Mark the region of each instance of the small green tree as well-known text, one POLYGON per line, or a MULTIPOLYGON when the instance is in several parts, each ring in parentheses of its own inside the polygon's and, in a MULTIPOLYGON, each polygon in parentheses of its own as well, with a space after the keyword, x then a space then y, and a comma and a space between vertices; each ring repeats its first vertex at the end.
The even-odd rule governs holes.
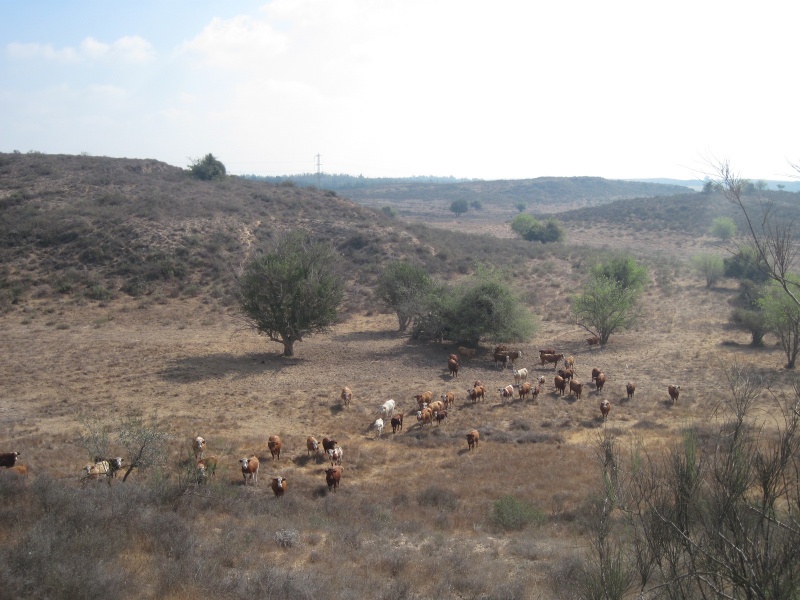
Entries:
POLYGON ((764 283, 770 278, 769 271, 767 267, 760 258, 756 249, 751 246, 742 246, 737 253, 732 256, 723 259, 724 271, 724 276, 742 280, 749 280, 758 283, 764 283))
POLYGON ((474 200, 469 203, 469 204, 471 208, 478 211, 483 209, 483 205, 481 201, 479 200, 474 200))
POLYGON ((543 224, 534 217, 527 213, 521 213, 514 218, 511 223, 511 229, 521 237, 528 241, 539 241, 543 243, 559 242, 563 240, 565 236, 563 228, 557 220, 550 218, 543 224))
POLYGON ((740 290, 738 295, 729 302, 734 308, 730 318, 730 322, 735 328, 751 333, 751 347, 762 347, 764 335, 768 332, 766 319, 761 306, 761 301, 766 290, 763 286, 748 280, 741 280, 740 285, 740 290))
POLYGON ((193 161, 189 168, 193 176, 199 179, 208 181, 225 177, 226 173, 226 169, 223 163, 209 153, 204 158, 193 161))
MULTIPOLYGON (((800 352, 800 308, 778 283, 773 282, 769 285, 765 294, 760 301, 761 307, 766 321, 767 329, 778 337, 780 345, 787 358, 786 369, 794 369, 797 357, 800 352)), ((798 278, 792 278, 795 286, 798 282, 798 278)))
POLYGON ((524 202, 518 202, 514 205, 515 207, 519 213, 523 213, 527 208, 527 204, 524 202))
POLYGON ((469 210, 469 202, 465 199, 459 199, 452 202, 450 206, 450 210, 455 214, 457 218, 469 210))
POLYGON ((710 230, 711 234, 723 241, 727 242, 735 236, 737 229, 735 222, 729 217, 717 217, 712 222, 711 228, 710 230))
POLYGON ((312 241, 304 233, 296 232, 280 237, 268 251, 255 257, 246 265, 238 283, 238 295, 243 318, 248 325, 272 341, 283 343, 285 356, 293 356, 295 343, 314 333, 327 330, 337 320, 337 310, 343 298, 342 276, 337 271, 338 259, 330 245, 312 241))
POLYGON ((722 278, 724 270, 723 258, 717 255, 708 253, 703 253, 692 256, 691 261, 692 267, 699 275, 705 279, 706 287, 709 288, 722 278))
POLYGON ((398 214, 396 209, 394 207, 390 206, 384 206, 381 210, 384 215, 389 218, 392 219, 396 218, 398 214))
POLYGON ((429 296, 433 288, 433 282, 430 276, 424 268, 404 261, 395 261, 388 264, 377 281, 376 295, 386 306, 397 314, 399 323, 399 331, 404 333, 416 317, 424 313, 429 296))
POLYGON ((632 327, 640 317, 640 297, 647 279, 647 271, 632 258, 620 255, 604 263, 599 263, 591 269, 589 278, 578 295, 573 297, 572 308, 577 324, 599 337, 601 345, 605 345, 612 334, 632 327))

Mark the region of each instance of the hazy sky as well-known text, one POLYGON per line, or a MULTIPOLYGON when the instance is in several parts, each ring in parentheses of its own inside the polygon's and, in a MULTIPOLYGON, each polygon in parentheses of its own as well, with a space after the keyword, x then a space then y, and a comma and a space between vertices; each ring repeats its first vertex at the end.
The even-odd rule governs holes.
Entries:
POLYGON ((749 2, 692 0, 655 3, 638 0, 479 1, 459 0, 0 0, 0 150, 153 158, 183 167, 210 151, 233 173, 274 175, 315 172, 319 153, 323 172, 390 177, 429 175, 498 179, 590 175, 611 178, 696 177, 708 170, 707 159, 729 160, 742 177, 786 180, 800 157, 800 87, 798 75, 800 3, 789 0, 749 2))

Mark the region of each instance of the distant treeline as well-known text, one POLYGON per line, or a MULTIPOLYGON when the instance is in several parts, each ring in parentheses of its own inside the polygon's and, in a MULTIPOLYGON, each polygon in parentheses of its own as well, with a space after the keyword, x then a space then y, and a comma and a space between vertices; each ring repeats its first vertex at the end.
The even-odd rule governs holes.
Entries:
POLYGON ((289 182, 300 187, 316 187, 322 189, 337 190, 380 188, 395 185, 403 185, 411 183, 444 184, 462 183, 477 180, 463 178, 427 176, 417 176, 397 178, 367 178, 362 175, 356 176, 344 174, 307 173, 293 175, 273 176, 241 175, 246 178, 276 184, 285 184, 289 182))

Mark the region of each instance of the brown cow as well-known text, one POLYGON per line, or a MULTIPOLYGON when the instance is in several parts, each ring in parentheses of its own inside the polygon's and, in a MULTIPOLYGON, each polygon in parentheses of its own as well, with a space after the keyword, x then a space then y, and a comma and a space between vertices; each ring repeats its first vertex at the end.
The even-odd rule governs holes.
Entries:
POLYGON ((560 376, 556 375, 554 379, 554 383, 556 390, 560 392, 560 396, 564 394, 566 386, 566 381, 560 376))
POLYGON ((611 409, 611 405, 609 401, 607 400, 603 400, 600 404, 600 410, 604 421, 606 420, 609 413, 611 409))
POLYGON ((344 387, 341 392, 340 397, 344 406, 349 406, 351 402, 352 398, 352 393, 349 387, 344 387))
POLYGON ((575 395, 576 399, 580 399, 581 397, 583 384, 574 380, 571 380, 569 386, 570 384, 570 389, 571 393, 575 395))
POLYGON ((248 458, 246 457, 239 459, 239 461, 244 479, 244 483, 246 486, 249 478, 252 481, 253 485, 257 485, 258 478, 259 462, 258 458, 254 455, 248 458))
POLYGON ((674 385, 670 384, 668 387, 668 392, 670 396, 673 405, 678 399, 681 387, 680 385, 674 385))
POLYGON ((392 417, 390 421, 392 428, 393 433, 395 433, 402 430, 403 426, 403 422, 404 414, 403 412, 396 412, 392 417))
POLYGON ((460 367, 459 363, 457 359, 450 358, 448 361, 448 368, 449 374, 453 377, 457 377, 459 368, 460 367))
POLYGON ((478 385, 480 386, 476 386, 470 390, 469 388, 467 391, 467 399, 475 402, 480 399, 481 401, 485 400, 485 387, 478 385))
POLYGON ((270 451, 273 460, 280 459, 280 454, 282 446, 282 442, 279 436, 275 435, 269 437, 268 442, 268 447, 270 451))
POLYGON ((554 363, 554 371, 556 370, 560 361, 564 359, 564 355, 560 353, 558 354, 546 354, 540 355, 541 364, 545 366, 545 363, 554 363))
POLYGON ((333 466, 325 470, 326 481, 329 491, 337 491, 343 472, 343 466, 333 466))
POLYGON ((596 390, 597 392, 601 392, 606 381, 606 377, 604 373, 600 372, 595 379, 596 390))
POLYGON ((281 497, 285 492, 287 488, 287 482, 286 478, 280 476, 272 479, 271 482, 271 487, 276 497, 281 497))
POLYGON ((477 448, 479 441, 479 433, 477 430, 473 430, 466 434, 466 438, 468 443, 468 450, 478 449, 477 448))
POLYGON ((471 348, 463 347, 460 346, 457 348, 458 354, 466 358, 474 358, 476 350, 471 348))
POLYGON ((636 387, 635 383, 629 381, 626 385, 627 396, 629 401, 633 399, 634 394, 636 387))
POLYGON ((571 380, 574 376, 574 369, 565 368, 564 369, 560 369, 557 371, 560 376, 567 381, 571 380))
POLYGON ((599 344, 601 339, 597 336, 593 336, 586 339, 586 340, 589 346, 594 346, 599 344))
POLYGON ((520 385, 518 389, 519 399, 521 400, 525 400, 532 390, 532 386, 530 382, 525 382, 520 385))

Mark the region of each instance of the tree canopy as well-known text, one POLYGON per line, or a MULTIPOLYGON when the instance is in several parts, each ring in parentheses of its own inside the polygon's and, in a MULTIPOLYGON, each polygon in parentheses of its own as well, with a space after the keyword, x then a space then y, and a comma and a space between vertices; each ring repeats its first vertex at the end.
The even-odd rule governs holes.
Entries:
POLYGON ((433 282, 430 276, 424 268, 404 261, 395 261, 388 264, 379 278, 376 289, 376 297, 397 314, 399 323, 399 331, 404 332, 415 318, 424 312, 430 294, 433 288, 433 282))
POLYGON ((565 234, 562 226, 557 220, 550 218, 544 224, 528 213, 521 213, 514 218, 511 223, 512 230, 525 240, 530 241, 539 241, 543 243, 559 242, 564 240, 565 234))
POLYGON ((209 153, 204 158, 193 161, 189 168, 193 176, 199 179, 208 181, 224 177, 226 174, 226 169, 223 163, 209 153))
POLYGON ((319 242, 313 242, 303 233, 295 233, 281 236, 267 252, 258 255, 248 263, 239 279, 238 293, 242 315, 247 324, 273 341, 284 344, 284 356, 293 356, 295 343, 316 332, 325 331, 336 321, 338 308, 343 298, 343 286, 341 274, 337 273, 338 257, 330 246, 319 242))

